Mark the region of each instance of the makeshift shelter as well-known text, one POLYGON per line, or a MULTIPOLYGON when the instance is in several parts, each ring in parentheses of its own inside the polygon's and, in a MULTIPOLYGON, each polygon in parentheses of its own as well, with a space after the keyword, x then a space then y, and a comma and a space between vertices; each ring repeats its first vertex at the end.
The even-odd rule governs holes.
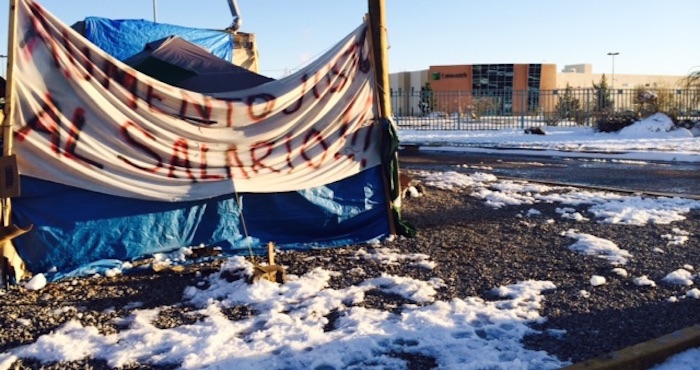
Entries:
POLYGON ((87 17, 86 19, 75 23, 72 27, 92 43, 114 57, 122 61, 140 52, 146 44, 174 35, 204 48, 214 55, 254 72, 258 72, 258 54, 254 34, 239 32, 233 32, 229 29, 221 30, 193 28, 138 19, 123 19, 117 20, 98 17, 87 17))
POLYGON ((269 82, 273 79, 242 68, 213 55, 203 48, 187 41, 177 36, 171 36, 147 44, 144 50, 126 59, 125 63, 150 76, 168 84, 192 91, 203 93, 210 93, 243 90, 269 82))
POLYGON ((13 241, 29 272, 57 271, 54 277, 119 266, 121 261, 197 245, 217 246, 230 253, 260 254, 270 240, 283 250, 323 248, 366 242, 393 234, 397 225, 397 170, 391 164, 398 143, 391 135, 393 124, 379 115, 366 24, 361 25, 325 54, 292 76, 250 87, 207 94, 180 88, 143 74, 102 50, 31 0, 17 0, 13 38, 11 50, 11 107, 8 118, 14 135, 5 136, 5 152, 16 153, 22 195, 12 199, 11 224, 34 227, 13 241))

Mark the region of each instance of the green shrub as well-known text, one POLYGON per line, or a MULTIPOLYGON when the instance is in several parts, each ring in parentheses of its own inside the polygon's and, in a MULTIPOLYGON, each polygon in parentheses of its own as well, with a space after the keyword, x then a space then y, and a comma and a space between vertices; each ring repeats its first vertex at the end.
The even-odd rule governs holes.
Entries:
POLYGON ((638 121, 638 116, 633 112, 628 111, 626 112, 606 113, 599 116, 596 122, 596 131, 601 132, 618 132, 623 128, 631 125, 638 121))

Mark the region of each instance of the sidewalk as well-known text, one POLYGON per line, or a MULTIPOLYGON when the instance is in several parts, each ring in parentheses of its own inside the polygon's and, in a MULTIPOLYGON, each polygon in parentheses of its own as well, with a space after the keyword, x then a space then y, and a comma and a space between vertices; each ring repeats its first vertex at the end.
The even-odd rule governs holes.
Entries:
POLYGON ((544 135, 528 134, 523 130, 517 129, 467 131, 447 130, 414 130, 400 129, 398 132, 401 145, 418 147, 422 150, 463 151, 527 155, 597 158, 670 162, 700 162, 700 133, 683 128, 673 129, 673 124, 667 116, 657 114, 615 133, 596 132, 592 127, 543 127, 544 135))

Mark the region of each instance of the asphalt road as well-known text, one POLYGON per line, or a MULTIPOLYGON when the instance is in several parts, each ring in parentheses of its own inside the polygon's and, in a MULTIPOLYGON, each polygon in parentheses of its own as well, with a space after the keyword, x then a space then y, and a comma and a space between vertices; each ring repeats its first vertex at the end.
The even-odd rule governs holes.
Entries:
POLYGON ((480 166, 488 168, 488 172, 503 178, 518 178, 542 182, 617 190, 700 199, 700 163, 657 162, 641 161, 623 161, 607 159, 571 158, 531 155, 491 154, 468 152, 445 152, 430 150, 404 150, 399 152, 399 163, 401 168, 427 170, 431 169, 450 170, 469 173, 477 170, 480 166))

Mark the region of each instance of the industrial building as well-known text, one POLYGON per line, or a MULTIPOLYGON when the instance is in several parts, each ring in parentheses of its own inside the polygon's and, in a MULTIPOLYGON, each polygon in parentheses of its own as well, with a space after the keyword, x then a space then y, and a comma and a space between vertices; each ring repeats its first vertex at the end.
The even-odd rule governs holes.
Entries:
MULTIPOLYGON (((555 64, 474 64, 472 65, 445 65, 431 66, 426 70, 394 73, 390 74, 390 82, 393 108, 396 115, 418 115, 426 111, 421 105, 426 103, 421 97, 427 87, 433 91, 430 111, 453 112, 463 113, 478 103, 479 99, 489 98, 497 104, 497 110, 505 114, 522 114, 539 110, 550 111, 556 99, 541 99, 542 96, 556 95, 558 90, 563 90, 568 86, 575 89, 592 88, 594 83, 599 84, 604 73, 593 73, 591 64, 566 65, 560 72, 555 64)), ((637 75, 617 74, 605 73, 609 88, 622 90, 636 88, 640 86, 658 88, 681 88, 680 82, 685 76, 637 75)))

